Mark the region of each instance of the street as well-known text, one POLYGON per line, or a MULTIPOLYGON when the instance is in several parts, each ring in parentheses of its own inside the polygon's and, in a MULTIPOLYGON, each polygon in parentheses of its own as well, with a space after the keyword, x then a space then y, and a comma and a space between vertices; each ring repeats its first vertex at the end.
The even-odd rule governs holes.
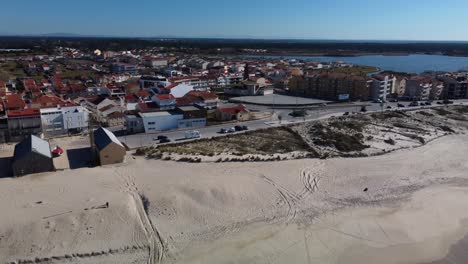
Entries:
MULTIPOLYGON (((302 117, 294 117, 289 114, 293 111, 290 109, 272 109, 266 106, 250 105, 246 106, 250 109, 254 109, 260 111, 274 111, 276 116, 281 116, 281 122, 276 118, 271 118, 241 122, 237 122, 225 124, 182 130, 165 131, 149 134, 142 133, 117 137, 131 149, 146 146, 150 146, 158 143, 156 139, 158 135, 162 135, 166 136, 173 142, 190 141, 185 139, 185 132, 191 130, 196 130, 200 132, 202 138, 209 138, 230 135, 218 133, 221 128, 229 128, 238 125, 243 125, 248 126, 249 130, 255 130, 284 125, 304 122, 328 118, 332 116, 338 116, 342 115, 346 112, 360 112, 362 103, 357 103, 353 104, 324 106, 307 109, 308 116, 302 117)), ((384 110, 398 110, 397 102, 391 102, 385 103, 383 107, 378 103, 365 102, 366 106, 367 112, 378 112, 384 110), (386 108, 390 105, 391 109, 386 108)), ((430 106, 406 107, 398 109, 408 110, 435 107, 444 107, 434 103, 430 106)), ((468 100, 455 100, 453 105, 468 104, 468 100)), ((401 102, 401 104, 408 106, 409 102, 401 102)))

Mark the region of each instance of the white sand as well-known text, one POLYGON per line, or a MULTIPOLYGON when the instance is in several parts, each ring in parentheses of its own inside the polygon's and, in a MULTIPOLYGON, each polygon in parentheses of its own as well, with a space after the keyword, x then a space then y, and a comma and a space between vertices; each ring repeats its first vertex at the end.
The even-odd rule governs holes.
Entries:
POLYGON ((445 256, 451 246, 468 232, 468 187, 467 136, 449 136, 435 141, 423 147, 398 151, 387 155, 368 158, 317 160, 308 159, 291 161, 256 163, 210 163, 192 164, 128 158, 128 163, 118 167, 83 169, 31 176, 15 179, 0 179, 0 211, 5 213, 0 215, 0 260, 6 261, 43 259, 57 257, 52 263, 148 263, 157 262, 160 257, 164 263, 417 263, 439 259, 445 256), (146 196, 150 202, 148 218, 144 211, 139 194, 146 196), (108 202, 111 207, 104 209, 88 209, 108 202))

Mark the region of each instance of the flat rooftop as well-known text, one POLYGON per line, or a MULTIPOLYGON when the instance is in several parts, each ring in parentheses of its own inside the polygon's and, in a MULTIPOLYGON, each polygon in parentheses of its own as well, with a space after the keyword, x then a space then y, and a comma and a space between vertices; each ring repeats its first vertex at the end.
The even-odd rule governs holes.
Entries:
POLYGON ((140 113, 140 116, 143 117, 156 117, 169 116, 173 115, 173 113, 166 111, 162 111, 158 112, 154 112, 140 113))
POLYGON ((230 102, 237 103, 253 104, 262 105, 314 105, 326 103, 329 103, 330 101, 323 100, 310 98, 299 97, 282 95, 272 94, 273 95, 255 96, 247 96, 237 97, 229 99, 230 102))
POLYGON ((196 111, 200 110, 200 109, 194 106, 182 106, 177 108, 183 111, 196 111))

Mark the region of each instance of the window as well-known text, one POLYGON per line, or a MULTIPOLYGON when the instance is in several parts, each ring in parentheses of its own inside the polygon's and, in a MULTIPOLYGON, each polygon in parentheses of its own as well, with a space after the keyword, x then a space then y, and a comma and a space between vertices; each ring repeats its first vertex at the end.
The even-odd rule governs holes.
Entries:
POLYGON ((148 125, 155 125, 157 123, 153 122, 148 122, 148 125))

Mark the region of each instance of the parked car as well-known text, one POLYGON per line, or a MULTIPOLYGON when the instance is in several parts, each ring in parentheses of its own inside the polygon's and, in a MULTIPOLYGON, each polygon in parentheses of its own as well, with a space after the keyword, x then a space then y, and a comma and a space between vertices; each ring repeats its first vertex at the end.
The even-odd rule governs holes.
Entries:
POLYGON ((385 108, 389 109, 392 109, 392 106, 388 106, 385 108))
POLYGON ((249 130, 249 127, 245 125, 242 126, 243 130, 249 130))
POLYGON ((418 102, 412 102, 407 106, 410 107, 414 107, 419 106, 418 102))
POLYGON ((429 106, 433 104, 432 103, 428 101, 424 103, 426 104, 425 105, 429 106))
POLYGON ((196 130, 192 131, 186 131, 185 134, 185 138, 187 139, 200 138, 201 136, 200 132, 199 131, 195 131, 196 130))
POLYGON ((366 106, 362 106, 360 111, 363 112, 367 112, 367 110, 366 106))
POLYGON ((439 105, 442 105, 443 103, 439 101, 437 101, 438 106, 439 105))
POLYGON ((345 116, 349 115, 349 112, 346 112, 342 115, 345 116))
POLYGON ((396 105, 398 106, 396 107, 402 107, 400 108, 406 107, 402 104, 400 103, 396 105))
POLYGON ((219 132, 219 133, 224 134, 228 133, 228 130, 224 128, 221 128, 219 132))
POLYGON ((236 129, 233 127, 229 128, 227 131, 228 133, 232 133, 236 132, 236 129))
POLYGON ((157 140, 163 140, 168 139, 168 137, 164 135, 159 135, 157 138, 157 140))
POLYGON ((243 130, 242 126, 237 125, 234 127, 236 131, 243 131, 243 130))
POLYGON ((167 138, 163 138, 159 140, 159 143, 168 143, 172 141, 170 139, 166 137, 167 138))
POLYGON ((297 117, 303 117, 307 115, 307 111, 303 110, 294 110, 293 112, 289 113, 290 116, 297 117))

